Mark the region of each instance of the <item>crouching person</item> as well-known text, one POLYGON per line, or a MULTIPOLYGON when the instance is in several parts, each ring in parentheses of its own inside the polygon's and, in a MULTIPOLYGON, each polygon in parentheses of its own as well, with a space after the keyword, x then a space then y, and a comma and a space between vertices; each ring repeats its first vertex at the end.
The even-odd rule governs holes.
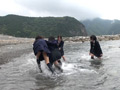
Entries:
POLYGON ((89 53, 91 57, 91 59, 94 59, 94 55, 95 56, 100 59, 101 59, 101 58, 103 55, 102 50, 98 41, 97 40, 96 36, 95 35, 91 35, 90 38, 90 53, 89 53))
POLYGON ((47 45, 46 41, 40 36, 37 36, 35 39, 35 41, 33 45, 33 50, 36 57, 37 63, 40 70, 42 72, 40 61, 46 60, 45 61, 45 62, 51 72, 54 73, 54 71, 51 64, 49 60, 49 56, 50 52, 47 45))

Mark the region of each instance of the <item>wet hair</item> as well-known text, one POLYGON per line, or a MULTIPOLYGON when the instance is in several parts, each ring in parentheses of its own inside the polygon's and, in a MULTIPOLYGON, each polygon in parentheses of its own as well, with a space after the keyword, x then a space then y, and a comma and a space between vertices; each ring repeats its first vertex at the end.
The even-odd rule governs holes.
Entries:
POLYGON ((57 38, 60 38, 62 41, 62 36, 59 35, 57 38))
POLYGON ((43 39, 43 37, 38 35, 37 37, 36 35, 35 41, 39 39, 43 39))
POLYGON ((97 39, 95 35, 91 35, 90 38, 90 40, 95 40, 96 42, 97 39))
POLYGON ((51 36, 48 38, 48 41, 54 41, 55 39, 55 37, 51 36))

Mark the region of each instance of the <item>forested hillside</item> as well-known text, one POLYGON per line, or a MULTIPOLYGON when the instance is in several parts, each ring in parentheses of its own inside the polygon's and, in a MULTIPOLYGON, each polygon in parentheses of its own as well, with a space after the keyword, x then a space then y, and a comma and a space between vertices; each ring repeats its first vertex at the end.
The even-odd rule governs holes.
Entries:
POLYGON ((89 34, 87 35, 93 35, 91 34, 100 35, 108 35, 108 34, 112 35, 116 34, 120 34, 120 20, 108 20, 98 18, 91 20, 85 20, 81 22, 85 25, 87 33, 89 34))
POLYGON ((66 16, 67 17, 27 17, 15 15, 8 15, 6 16, 0 17, 0 32, 1 34, 5 34, 14 36, 19 37, 35 37, 37 35, 41 35, 45 37, 61 35, 66 37, 73 36, 83 36, 87 35, 86 30, 83 24, 81 23, 77 20, 75 18, 66 16))

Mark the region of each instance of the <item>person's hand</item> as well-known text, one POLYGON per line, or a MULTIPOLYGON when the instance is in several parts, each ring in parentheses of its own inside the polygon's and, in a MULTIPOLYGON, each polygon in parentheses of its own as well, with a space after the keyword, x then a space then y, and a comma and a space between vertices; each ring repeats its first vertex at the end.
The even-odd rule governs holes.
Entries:
POLYGON ((99 55, 102 57, 103 55, 104 54, 99 55))
POLYGON ((91 53, 88 54, 91 55, 91 53))
POLYGON ((64 56, 63 55, 62 57, 65 62, 66 60, 64 56))
POLYGON ((64 61, 67 61, 65 60, 67 59, 63 58, 64 61))

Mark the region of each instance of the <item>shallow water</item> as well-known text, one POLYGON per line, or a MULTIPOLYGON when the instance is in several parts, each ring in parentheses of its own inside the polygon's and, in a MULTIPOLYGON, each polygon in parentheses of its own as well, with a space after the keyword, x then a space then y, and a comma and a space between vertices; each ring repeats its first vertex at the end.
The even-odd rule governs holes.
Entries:
POLYGON ((63 62, 63 66, 62 67, 64 71, 65 72, 61 73, 57 70, 56 71, 58 74, 56 76, 52 76, 50 71, 48 69, 43 60, 42 65, 43 73, 40 73, 36 63, 34 54, 31 52, 32 53, 27 53, 21 56, 10 61, 10 62, 0 66, 1 67, 0 72, 0 90, 120 90, 120 45, 120 41, 102 41, 100 43, 104 53, 104 55, 102 59, 102 63, 99 65, 91 65, 90 61, 89 50, 89 42, 81 43, 67 43, 65 46, 65 52, 66 62, 63 62))

